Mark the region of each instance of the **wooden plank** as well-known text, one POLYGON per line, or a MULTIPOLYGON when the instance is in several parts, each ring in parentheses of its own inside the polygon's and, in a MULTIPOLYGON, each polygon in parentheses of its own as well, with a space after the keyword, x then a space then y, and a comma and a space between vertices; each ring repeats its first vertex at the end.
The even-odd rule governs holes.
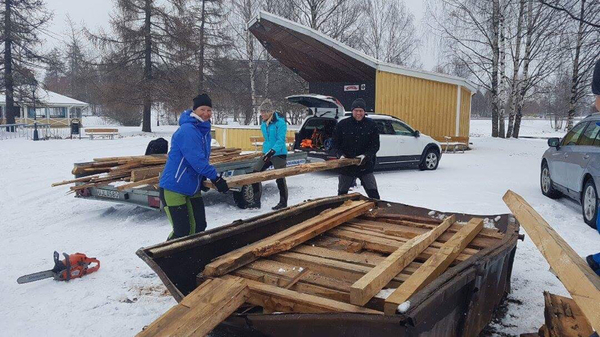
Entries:
MULTIPOLYGON (((389 254, 394 252, 406 241, 399 241, 399 240, 376 237, 371 235, 365 234, 339 228, 334 228, 326 233, 330 235, 345 239, 363 243, 364 245, 364 249, 389 254)), ((440 248, 433 247, 429 247, 421 253, 417 259, 422 261, 426 260, 438 251, 440 248)), ((471 255, 462 252, 457 256, 457 261, 463 261, 469 258, 471 255)))
MULTIPOLYGON (((417 236, 430 231, 438 226, 432 224, 428 227, 415 227, 402 224, 396 224, 359 219, 353 219, 347 222, 353 227, 361 229, 375 230, 383 234, 411 239, 417 236)), ((485 229, 471 242, 470 246, 471 248, 480 249, 491 247, 500 243, 502 237, 491 237, 483 233, 485 229)), ((447 241, 452 237, 452 233, 457 232, 464 224, 454 224, 449 228, 439 237, 437 241, 442 243, 447 241)))
POLYGON ((386 214, 375 212, 367 214, 363 216, 364 218, 380 220, 383 219, 404 220, 423 223, 437 225, 443 222, 443 220, 435 218, 419 216, 402 214, 386 214))
MULTIPOLYGON (((363 252, 359 254, 333 250, 321 247, 315 247, 307 245, 300 245, 289 251, 318 257, 324 257, 331 260, 336 260, 361 265, 368 267, 374 267, 385 260, 385 257, 377 255, 367 251, 363 252)), ((406 267, 405 268, 406 274, 410 274, 415 271, 420 267, 421 263, 417 262, 413 262, 406 267)))
POLYGON ((350 252, 355 253, 363 251, 364 244, 360 242, 357 242, 329 236, 326 233, 307 242, 315 246, 327 248, 332 250, 336 250, 350 252))
MULTIPOLYGON (((237 270, 246 270, 250 269, 265 275, 269 274, 281 276, 290 279, 294 278, 303 271, 309 269, 295 264, 289 264, 277 261, 265 259, 260 259, 237 270)), ((343 280, 330 277, 326 275, 320 274, 312 270, 302 278, 302 282, 308 283, 349 293, 350 287, 352 283, 343 280)), ((282 284, 277 284, 278 286, 282 286, 282 284)))
MULTIPOLYGON (((336 285, 335 288, 328 285, 321 285, 313 281, 322 281, 327 278, 321 275, 308 271, 299 281, 288 288, 287 285, 291 282, 293 275, 298 276, 309 269, 304 269, 303 272, 298 272, 294 274, 265 272, 249 268, 250 265, 232 272, 230 274, 259 282, 265 283, 303 293, 324 297, 341 302, 350 303, 350 283, 340 282, 340 280, 330 279, 325 282, 321 282, 326 284, 331 282, 331 285, 336 285)), ((364 306, 366 307, 383 312, 384 303, 384 299, 375 297, 364 306)), ((267 262, 275 263, 273 260, 267 262)))
POLYGON ((544 313, 546 326, 549 334, 553 337, 571 337, 592 336, 593 330, 583 313, 573 299, 544 292, 545 308, 544 313))
POLYGON ((595 331, 600 331, 600 279, 587 264, 549 224, 519 195, 509 190, 502 198, 505 202, 549 264, 591 324, 595 331))
MULTIPOLYGON (((340 230, 343 230, 371 236, 379 238, 392 240, 400 242, 401 245, 409 240, 402 236, 398 236, 371 230, 366 230, 358 228, 353 227, 350 225, 345 224, 337 228, 340 230)), ((480 249, 474 247, 470 249, 468 246, 463 252, 468 255, 472 255, 477 253, 480 249)), ((431 243, 430 248, 439 248, 443 246, 443 242, 435 241, 431 243)))
POLYGON ((346 303, 308 294, 305 294, 258 282, 252 280, 242 279, 235 276, 226 275, 222 278, 229 279, 237 279, 242 280, 247 283, 250 291, 248 302, 274 311, 305 313, 319 313, 346 312, 368 314, 381 314, 381 312, 374 310, 346 303))
POLYGON ((159 166, 155 166, 137 169, 131 171, 131 181, 134 182, 147 179, 149 178, 158 177, 160 173, 164 170, 165 165, 157 165, 159 166))
MULTIPOLYGON (((340 279, 346 282, 354 283, 370 271, 371 267, 355 264, 323 257, 314 256, 291 252, 285 252, 272 256, 270 259, 292 265, 308 268, 317 273, 336 279, 340 279)), ((409 278, 408 272, 402 272, 394 277, 389 284, 390 287, 396 287, 409 278)))
MULTIPOLYGON (((347 166, 356 165, 360 163, 360 159, 341 159, 337 160, 333 160, 300 165, 278 169, 235 176, 227 178, 228 187, 239 187, 265 181, 278 179, 296 175, 308 173, 334 169, 347 166)), ((209 181, 205 181, 204 185, 213 189, 216 187, 209 181)))
POLYGON ((446 270, 452 262, 476 235, 480 232, 483 227, 483 219, 474 218, 450 239, 452 240, 447 241, 439 251, 430 258, 386 299, 384 310, 387 316, 395 314, 398 306, 406 301, 415 293, 427 285, 446 270))
POLYGON ((142 186, 147 185, 155 184, 159 182, 159 177, 153 177, 147 179, 134 182, 127 184, 121 185, 117 187, 117 190, 122 191, 124 190, 142 186))
POLYGON ((313 238, 318 235, 350 219, 366 212, 370 209, 374 207, 374 203, 363 201, 348 201, 340 206, 333 209, 326 210, 317 216, 264 239, 221 256, 205 266, 203 273, 204 276, 219 276, 240 267, 261 257, 267 256, 284 251, 313 238))
MULTIPOLYGON (((422 223, 411 221, 382 218, 377 220, 377 223, 381 223, 395 225, 397 224, 412 227, 431 230, 430 229, 436 228, 437 224, 430 224, 422 223)), ((483 228, 479 235, 485 237, 495 239, 503 239, 505 235, 496 228, 483 228)), ((465 224, 458 222, 450 227, 448 231, 453 232, 457 232, 465 224)), ((357 220, 373 221, 373 219, 367 217, 361 216, 357 220)))
POLYGON ((407 266, 455 222, 457 218, 453 215, 444 220, 438 227, 426 233, 424 233, 408 241, 390 255, 383 261, 352 285, 350 293, 352 304, 363 305, 386 286, 389 282, 407 266))
POLYGON ((249 289, 244 279, 212 279, 206 281, 182 300, 179 304, 172 308, 156 320, 136 336, 140 337, 155 336, 205 336, 237 309, 247 300, 249 293, 249 289))

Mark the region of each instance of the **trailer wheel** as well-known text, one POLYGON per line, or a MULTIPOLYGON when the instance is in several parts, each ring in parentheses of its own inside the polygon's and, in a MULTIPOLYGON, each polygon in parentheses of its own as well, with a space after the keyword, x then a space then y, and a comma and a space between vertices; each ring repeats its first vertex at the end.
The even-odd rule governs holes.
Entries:
POLYGON ((239 192, 233 192, 234 201, 239 208, 243 209, 256 207, 260 204, 260 200, 262 192, 262 184, 259 184, 259 188, 258 193, 255 194, 252 185, 243 185, 239 192))

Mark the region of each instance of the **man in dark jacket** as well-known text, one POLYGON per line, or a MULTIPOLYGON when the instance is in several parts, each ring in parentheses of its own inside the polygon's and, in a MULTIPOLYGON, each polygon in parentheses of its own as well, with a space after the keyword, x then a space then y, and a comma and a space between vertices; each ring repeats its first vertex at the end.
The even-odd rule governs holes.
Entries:
POLYGON ((352 104, 352 117, 343 119, 338 122, 334 130, 333 139, 333 152, 339 158, 360 158, 361 162, 359 166, 349 166, 340 169, 338 189, 338 195, 347 194, 354 180, 359 178, 368 196, 372 198, 380 199, 375 178, 373 173, 376 160, 376 154, 380 146, 379 133, 375 122, 371 119, 365 116, 366 103, 362 98, 358 98, 352 104))
POLYGON ((193 110, 187 110, 182 113, 179 120, 180 127, 173 135, 167 161, 160 179, 160 197, 169 220, 173 228, 168 240, 186 236, 205 230, 206 226, 205 210, 203 200, 200 194, 205 179, 210 179, 220 192, 225 193, 228 189, 226 181, 217 175, 215 168, 209 163, 211 150, 210 119, 212 115, 212 102, 208 95, 203 94, 193 98, 193 110))

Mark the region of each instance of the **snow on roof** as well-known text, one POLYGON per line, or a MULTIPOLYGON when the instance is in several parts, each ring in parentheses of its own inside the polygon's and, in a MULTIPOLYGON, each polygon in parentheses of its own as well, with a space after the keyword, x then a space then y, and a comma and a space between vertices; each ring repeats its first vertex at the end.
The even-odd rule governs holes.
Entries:
POLYGON ((322 33, 300 24, 264 11, 260 11, 257 16, 248 23, 248 27, 252 27, 256 23, 265 20, 295 32, 308 36, 317 41, 326 45, 331 48, 365 64, 377 70, 440 82, 453 84, 463 86, 473 93, 476 92, 475 86, 468 80, 464 78, 422 70, 413 69, 398 65, 384 62, 374 58, 360 51, 350 47, 322 33))
MULTIPOLYGON (((36 92, 36 99, 42 103, 47 106, 55 106, 78 107, 86 107, 90 104, 53 92, 42 88, 38 88, 36 92)), ((0 92, 0 104, 5 104, 6 102, 5 94, 0 92)), ((15 102, 19 103, 18 102, 19 98, 15 96, 15 102)))

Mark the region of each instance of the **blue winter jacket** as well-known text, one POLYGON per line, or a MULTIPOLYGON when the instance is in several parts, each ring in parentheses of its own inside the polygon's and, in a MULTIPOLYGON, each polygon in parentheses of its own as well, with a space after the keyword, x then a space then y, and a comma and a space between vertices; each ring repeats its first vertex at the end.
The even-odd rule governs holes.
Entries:
POLYGON ((217 178, 217 174, 215 168, 209 164, 209 160, 211 151, 211 126, 210 121, 202 122, 191 116, 191 110, 186 110, 181 115, 179 121, 180 128, 173 135, 166 165, 161 176, 159 186, 165 189, 185 195, 191 196, 200 191, 202 181, 204 177, 213 180, 217 178))
POLYGON ((274 155, 287 155, 286 139, 287 129, 287 125, 283 117, 276 112, 274 112, 273 117, 270 123, 268 125, 264 120, 261 124, 261 130, 264 138, 263 147, 263 153, 267 153, 272 149, 276 150, 274 155))

